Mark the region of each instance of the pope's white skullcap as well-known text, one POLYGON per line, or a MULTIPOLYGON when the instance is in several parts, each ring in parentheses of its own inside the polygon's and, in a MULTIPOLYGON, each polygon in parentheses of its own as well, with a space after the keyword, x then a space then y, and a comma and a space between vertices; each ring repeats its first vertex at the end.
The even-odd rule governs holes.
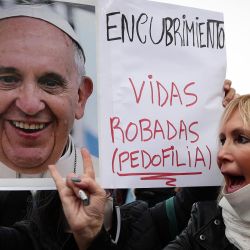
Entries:
POLYGON ((32 4, 28 5, 24 4, 18 4, 20 5, 15 4, 7 7, 1 7, 0 10, 0 19, 4 19, 6 18, 23 16, 26 17, 30 17, 43 20, 57 27, 67 34, 73 40, 78 44, 82 51, 84 56, 84 51, 80 43, 79 39, 77 35, 69 23, 61 16, 55 12, 52 8, 45 4, 32 4))

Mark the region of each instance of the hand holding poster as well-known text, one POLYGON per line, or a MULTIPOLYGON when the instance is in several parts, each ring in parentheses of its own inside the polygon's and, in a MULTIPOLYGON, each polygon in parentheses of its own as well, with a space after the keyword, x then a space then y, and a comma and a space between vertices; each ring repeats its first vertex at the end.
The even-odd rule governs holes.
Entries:
POLYGON ((197 9, 153 2, 143 1, 98 1, 98 33, 97 44, 99 55, 98 66, 99 98, 99 111, 100 169, 103 186, 112 188, 172 186, 191 186, 218 185, 221 181, 221 177, 217 168, 216 160, 218 124, 222 109, 222 87, 225 76, 226 63, 225 50, 225 38, 223 16, 219 13, 197 9))

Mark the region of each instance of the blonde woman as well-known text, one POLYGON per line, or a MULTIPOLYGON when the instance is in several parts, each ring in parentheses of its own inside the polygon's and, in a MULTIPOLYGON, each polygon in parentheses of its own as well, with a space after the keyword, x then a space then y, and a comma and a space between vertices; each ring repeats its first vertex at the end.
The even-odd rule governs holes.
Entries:
POLYGON ((219 201, 205 202, 196 203, 193 207, 191 218, 187 227, 174 241, 164 248, 164 250, 175 249, 190 249, 194 250, 199 249, 228 249, 250 249, 250 157, 250 95, 243 95, 230 102, 226 108, 222 117, 219 134, 220 146, 218 153, 217 160, 219 168, 225 179, 225 183, 219 201))

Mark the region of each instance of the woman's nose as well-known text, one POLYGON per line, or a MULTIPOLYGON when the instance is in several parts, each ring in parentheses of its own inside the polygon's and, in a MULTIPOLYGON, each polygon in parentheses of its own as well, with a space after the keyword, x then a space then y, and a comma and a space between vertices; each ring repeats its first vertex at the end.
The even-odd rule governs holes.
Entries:
POLYGON ((228 143, 224 143, 219 149, 217 155, 217 162, 219 167, 221 167, 222 163, 229 162, 233 160, 233 157, 231 153, 230 152, 230 144, 228 143))

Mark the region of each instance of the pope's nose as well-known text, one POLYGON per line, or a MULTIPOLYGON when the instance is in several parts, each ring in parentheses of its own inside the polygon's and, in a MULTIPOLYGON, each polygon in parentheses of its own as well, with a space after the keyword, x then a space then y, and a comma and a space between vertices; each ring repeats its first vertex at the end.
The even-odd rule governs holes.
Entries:
POLYGON ((24 113, 28 115, 34 115, 36 114, 45 108, 45 105, 41 98, 41 90, 32 84, 28 84, 30 85, 24 85, 20 88, 19 95, 16 100, 16 106, 24 113))

